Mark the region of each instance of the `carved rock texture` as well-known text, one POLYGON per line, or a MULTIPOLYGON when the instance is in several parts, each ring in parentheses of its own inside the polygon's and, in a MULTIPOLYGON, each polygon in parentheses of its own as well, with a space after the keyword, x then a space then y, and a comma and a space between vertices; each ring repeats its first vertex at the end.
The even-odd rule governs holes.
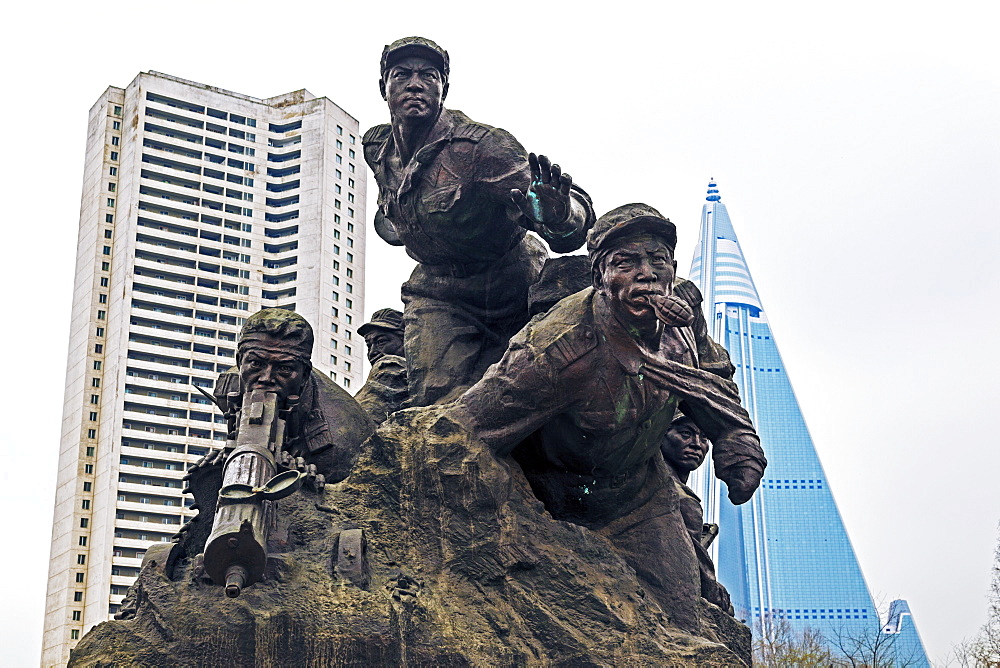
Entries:
POLYGON ((146 563, 132 592, 138 609, 132 620, 101 623, 72 652, 70 666, 537 666, 749 666, 750 629, 703 602, 701 637, 678 631, 643 591, 634 574, 605 539, 579 526, 553 520, 536 500, 515 462, 497 459, 449 418, 447 407, 435 406, 396 413, 367 441, 350 478, 318 495, 303 491, 280 501, 267 578, 234 599, 225 598, 223 588, 206 582, 198 560, 177 563, 169 574, 165 564, 146 563), (362 528, 365 542, 352 530, 340 547, 340 532, 362 528), (366 541, 367 555, 359 567, 357 552, 366 541))

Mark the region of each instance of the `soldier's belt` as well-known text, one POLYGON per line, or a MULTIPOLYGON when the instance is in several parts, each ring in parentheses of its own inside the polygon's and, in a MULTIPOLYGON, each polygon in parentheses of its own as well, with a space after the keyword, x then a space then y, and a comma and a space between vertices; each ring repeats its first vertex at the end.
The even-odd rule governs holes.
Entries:
POLYGON ((578 488, 588 493, 598 490, 621 488, 630 480, 636 478, 636 472, 627 472, 611 475, 580 474, 563 471, 548 472, 527 473, 528 477, 538 479, 545 479, 555 483, 565 488, 578 488))
POLYGON ((450 276, 456 278, 466 278, 484 273, 491 269, 507 266, 521 256, 516 252, 520 249, 524 233, 517 235, 512 246, 501 256, 493 260, 482 261, 478 262, 460 263, 420 264, 426 272, 436 276, 450 276))
POLYGON ((464 263, 424 264, 423 266, 428 273, 437 276, 450 276, 456 278, 466 278, 484 273, 490 268, 498 263, 498 261, 483 261, 485 262, 464 263))

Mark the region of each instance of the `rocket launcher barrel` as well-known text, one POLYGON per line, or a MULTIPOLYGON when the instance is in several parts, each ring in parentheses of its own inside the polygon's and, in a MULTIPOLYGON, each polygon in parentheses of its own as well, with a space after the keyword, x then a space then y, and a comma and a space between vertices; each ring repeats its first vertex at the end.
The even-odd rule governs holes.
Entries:
POLYGON ((291 470, 278 474, 275 453, 280 452, 283 444, 285 423, 279 416, 276 393, 256 389, 244 395, 239 417, 235 447, 225 461, 222 482, 212 531, 208 539, 204 553, 205 570, 215 583, 225 586, 227 596, 236 597, 247 587, 263 579, 266 560, 268 534, 273 522, 274 504, 276 500, 295 492, 301 485, 301 473, 291 470))

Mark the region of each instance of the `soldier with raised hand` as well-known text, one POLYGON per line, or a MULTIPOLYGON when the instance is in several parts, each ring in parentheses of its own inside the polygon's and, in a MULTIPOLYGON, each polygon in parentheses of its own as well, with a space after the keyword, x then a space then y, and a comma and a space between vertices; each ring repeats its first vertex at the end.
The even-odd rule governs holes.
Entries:
POLYGON ((391 123, 372 127, 363 138, 365 156, 380 189, 374 229, 388 244, 401 245, 419 263, 402 289, 406 327, 405 340, 410 405, 419 406, 451 400, 471 385, 504 353, 509 338, 528 321, 528 287, 536 280, 546 255, 544 247, 525 232, 536 232, 554 252, 566 253, 581 247, 595 218, 589 198, 560 167, 543 156, 529 155, 509 132, 473 121, 460 112, 443 107, 449 88, 449 54, 430 39, 409 36, 384 47, 379 88, 389 107, 391 123))
POLYGON ((536 494, 554 518, 583 525, 608 538, 676 625, 688 630, 698 629, 698 600, 702 592, 698 560, 679 509, 678 495, 659 448, 679 406, 712 441, 716 474, 728 485, 729 499, 738 504, 748 501, 758 486, 767 463, 748 415, 740 404, 737 386, 720 375, 719 356, 701 359, 696 315, 685 297, 674 294, 676 232, 673 224, 647 204, 629 204, 612 210, 599 219, 588 237, 593 286, 564 299, 513 337, 506 355, 451 407, 454 418, 501 456, 514 455, 536 494))

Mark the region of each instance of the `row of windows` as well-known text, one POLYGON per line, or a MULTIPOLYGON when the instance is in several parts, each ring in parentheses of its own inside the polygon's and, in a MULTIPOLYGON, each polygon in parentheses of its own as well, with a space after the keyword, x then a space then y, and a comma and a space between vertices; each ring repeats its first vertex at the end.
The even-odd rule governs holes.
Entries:
POLYGON ((768 489, 824 489, 823 484, 811 485, 784 485, 780 485, 762 484, 761 487, 768 489))
POLYGON ((116 512, 116 519, 127 521, 173 525, 181 524, 181 517, 177 515, 152 515, 120 510, 116 512))
MULTIPOLYGON (((137 220, 137 226, 171 233, 176 235, 203 239, 215 242, 222 242, 230 245, 246 247, 251 247, 251 240, 236 236, 203 229, 199 229, 169 222, 155 220, 139 216, 137 220)), ((252 232, 252 225, 247 223, 242 224, 226 220, 225 228, 237 231, 252 232)), ((187 245, 186 249, 190 250, 191 246, 187 245)))
MULTIPOLYGON (((838 619, 868 619, 868 615, 865 614, 861 615, 856 614, 852 615, 847 614, 837 615, 830 614, 822 615, 824 614, 817 615, 786 613, 778 613, 773 616, 780 619, 838 619)), ((755 616, 761 617, 761 613, 755 613, 755 616)))
POLYGON ((147 523, 162 525, 177 525, 181 524, 181 516, 177 515, 152 515, 140 513, 124 511, 116 511, 116 519, 124 521, 147 523))
POLYGON ((136 260, 193 270, 197 269, 199 271, 244 279, 249 279, 250 271, 202 261, 191 260, 173 255, 167 255, 138 248, 135 252, 136 260))
MULTIPOLYGON (((257 171, 254 163, 198 150, 184 147, 144 136, 143 143, 144 147, 171 154, 183 156, 191 159, 204 160, 214 164, 225 164, 231 167, 253 172, 257 171)), ((236 149, 241 148, 231 144, 229 151, 244 155, 253 155, 253 148, 242 151, 236 149)), ((112 161, 118 160, 118 154, 112 151, 111 156, 112 161)))
POLYGON ((160 354, 155 354, 131 350, 128 351, 128 359, 137 361, 184 368, 192 368, 192 369, 217 373, 224 371, 231 367, 232 363, 217 364, 201 360, 191 360, 187 358, 181 358, 160 354))
MULTIPOLYGON (((196 286, 216 290, 220 290, 225 293, 247 295, 249 294, 249 286, 232 284, 227 282, 186 275, 169 272, 159 267, 153 268, 147 268, 137 263, 134 270, 135 276, 176 283, 182 285, 196 286)), ((190 329, 177 328, 178 326, 171 325, 168 329, 174 327, 171 331, 190 333, 190 329)), ((147 326, 161 327, 152 324, 147 326)))
POLYGON ((772 372, 781 373, 782 370, 779 368, 767 368, 736 364, 735 367, 737 368, 750 369, 754 371, 765 372, 772 372))
MULTIPOLYGON (((347 262, 354 262, 354 255, 350 252, 346 252, 345 256, 347 262)), ((334 244, 333 249, 334 254, 339 256, 341 253, 341 248, 338 244, 334 244)))
POLYGON ((823 489, 823 480, 819 479, 800 480, 796 479, 791 480, 769 479, 763 479, 760 484, 768 489, 823 489))
MULTIPOLYGON (((136 281, 133 285, 134 292, 162 297, 167 297, 183 301, 195 301, 199 303, 243 310, 248 310, 248 303, 227 298, 176 290, 163 287, 147 285, 136 281)), ((243 294, 243 286, 233 290, 227 290, 227 292, 243 294)), ((159 278, 167 275, 154 273, 145 277, 159 278)))
MULTIPOLYGON (((211 257, 220 257, 224 259, 244 263, 250 263, 252 258, 248 254, 202 245, 137 232, 136 242, 160 248, 211 257)), ((195 268, 195 260, 166 256, 148 252, 141 248, 136 251, 136 259, 147 259, 154 262, 179 266, 191 269, 195 268)), ((251 247, 251 240, 227 235, 221 235, 201 230, 197 238, 239 246, 245 248, 251 247)), ((284 253, 298 248, 298 239, 276 244, 263 243, 263 252, 274 254, 284 253)), ((177 230, 185 229, 167 225, 162 225, 153 220, 140 218, 139 226, 173 233, 183 236, 194 236, 191 229, 192 234, 183 234, 177 230)), ((348 236, 346 245, 350 248, 354 248, 354 239, 348 236)), ((112 250, 108 245, 103 252, 109 256, 112 250)), ((340 254, 340 248, 338 244, 335 248, 335 254, 340 254)), ((348 261, 353 262, 353 254, 349 253, 348 261)), ((265 257, 263 264, 267 265, 268 261, 265 257)), ((140 209, 145 210, 140 201, 140 209)), ((208 271, 216 270, 214 266, 208 271)))
MULTIPOLYGON (((253 127, 257 126, 256 119, 203 106, 151 92, 147 92, 146 99, 152 102, 195 113, 204 114, 216 119, 227 120, 231 123, 253 127)), ((151 116, 164 118, 193 127, 202 127, 202 122, 175 114, 169 114, 154 108, 146 108, 146 114, 151 116)), ((274 133, 283 134, 302 128, 302 121, 300 119, 283 124, 269 123, 268 130, 274 133)), ((344 132, 342 126, 336 125, 337 134, 342 136, 344 132)), ((353 134, 349 134, 351 144, 356 144, 356 138, 353 134)), ((212 123, 206 121, 205 126, 210 127, 212 123)), ((233 132, 234 128, 229 128, 229 133, 233 132)), ((120 115, 120 107, 115 108, 119 110, 120 115)))
POLYGON ((142 301, 134 298, 132 304, 133 309, 146 310, 155 313, 161 313, 169 315, 189 318, 193 316, 195 319, 207 322, 218 322, 224 324, 230 324, 241 325, 245 318, 223 314, 170 307, 165 305, 142 301))
MULTIPOLYGON (((114 531, 114 537, 119 538, 151 542, 171 542, 172 534, 163 534, 144 531, 122 529, 114 531)), ((111 595, 125 595, 129 586, 111 585, 111 595)))
MULTIPOLYGON (((863 608, 861 609, 846 608, 836 609, 808 609, 774 608, 764 607, 764 613, 777 613, 781 614, 796 613, 852 613, 866 613, 869 611, 863 608)), ((760 607, 755 605, 754 610, 760 612, 760 607)))
MULTIPOLYGON (((199 183, 175 178, 171 179, 156 173, 142 170, 140 174, 144 179, 170 185, 175 185, 193 190, 198 190, 225 197, 247 201, 253 201, 253 194, 247 192, 206 183, 202 184, 199 189, 199 183)), ((199 207, 201 199, 186 194, 163 190, 143 184, 140 188, 140 194, 199 207)), ((252 178, 246 177, 235 177, 229 182, 252 186, 254 182, 252 178), (239 178, 238 182, 235 178, 239 178)), ((229 176, 222 172, 217 173, 223 176, 229 176)))
POLYGON ((134 503, 148 505, 158 505, 168 507, 181 507, 181 499, 168 497, 158 496, 152 497, 132 493, 130 494, 118 494, 117 498, 119 502, 128 503, 134 503))
POLYGON ((221 414, 215 414, 193 410, 189 411, 174 407, 167 407, 126 401, 123 408, 126 412, 147 414, 165 418, 179 419, 206 422, 213 422, 225 424, 225 420, 221 414))
MULTIPOLYGON (((146 100, 156 103, 185 110, 190 112, 206 114, 211 117, 228 121, 232 123, 256 127, 256 120, 245 116, 227 112, 173 98, 160 94, 147 91, 146 96, 146 100)), ((116 107, 120 112, 120 108, 116 107)))
POLYGON ((160 382, 185 385, 189 384, 200 387, 210 387, 214 386, 214 379, 195 376, 181 375, 172 374, 161 371, 150 371, 142 368, 129 366, 126 370, 126 376, 133 378, 138 378, 160 382))
MULTIPOLYGON (((211 178, 222 179, 224 175, 226 181, 253 186, 253 178, 225 173, 208 167, 203 168, 159 156, 142 153, 143 162, 191 174, 203 174, 211 178)), ((268 167, 267 172, 269 176, 280 178, 301 172, 301 166, 297 164, 286 168, 278 168, 268 167)), ((231 158, 227 158, 225 162, 231 167, 253 172, 255 168, 253 164, 231 158)), ((285 191, 298 187, 301 183, 297 180, 286 184, 268 184, 266 189, 277 192, 285 191)), ((195 182, 187 181, 179 184, 198 189, 195 182)), ((348 188, 354 188, 356 184, 353 177, 348 177, 348 188)), ((208 159, 212 162, 222 162, 221 158, 214 156, 208 159)), ((342 179, 342 173, 338 168, 335 173, 337 179, 342 179)), ((336 192, 341 193, 341 186, 335 185, 336 192)), ((116 153, 112 159, 117 159, 116 153)), ((116 174, 117 168, 113 168, 116 174)))
MULTIPOLYGON (((201 198, 186 198, 175 195, 159 198, 192 206, 198 206, 215 211, 224 211, 230 214, 252 217, 253 213, 252 209, 229 203, 201 198)), ((184 220, 198 220, 198 213, 182 209, 176 209, 165 205, 161 202, 154 202, 147 199, 141 199, 137 207, 143 211, 147 211, 184 220)), ((243 200, 243 194, 238 191, 226 191, 234 193, 231 198, 243 200)), ((108 207, 114 207, 114 201, 109 198, 108 207)))
POLYGON ((188 455, 199 457, 206 455, 209 451, 205 446, 196 446, 192 445, 184 446, 179 446, 174 444, 157 441, 143 440, 139 441, 122 438, 122 446, 136 449, 160 451, 174 453, 179 453, 183 452, 188 455))
POLYGON ((127 484, 142 485, 152 487, 159 487, 167 489, 182 489, 183 485, 181 479, 174 479, 142 476, 124 473, 120 473, 118 482, 121 484, 127 484))

